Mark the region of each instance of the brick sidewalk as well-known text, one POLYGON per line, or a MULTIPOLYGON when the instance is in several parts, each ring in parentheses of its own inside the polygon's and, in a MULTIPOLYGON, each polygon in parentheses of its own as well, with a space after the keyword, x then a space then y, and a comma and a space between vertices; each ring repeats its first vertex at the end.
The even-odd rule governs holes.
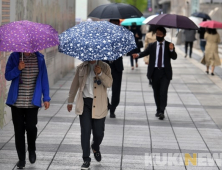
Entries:
MULTIPOLYGON (((178 48, 178 59, 172 62, 174 75, 169 88, 168 105, 166 112, 166 117, 162 122, 155 117, 155 106, 152 89, 148 84, 146 73, 147 68, 144 64, 141 58, 139 62, 139 68, 131 71, 128 57, 124 57, 124 63, 125 67, 122 84, 121 102, 116 112, 117 118, 112 120, 107 116, 106 123, 105 136, 101 147, 102 159, 101 163, 96 162, 91 153, 92 161, 91 170, 140 170, 144 169, 149 170, 195 170, 199 169, 204 170, 218 170, 221 166, 218 158, 214 155, 211 163, 218 163, 207 167, 204 163, 204 158, 198 157, 198 166, 189 165, 185 167, 185 162, 184 153, 199 153, 211 154, 216 153, 222 153, 222 135, 220 123, 222 122, 222 117, 221 113, 222 105, 222 81, 218 76, 213 77, 205 74, 203 66, 194 59, 184 59, 184 53, 178 48), (163 154, 164 159, 168 153, 168 166, 157 158, 152 161, 149 156, 150 153, 163 154), (170 161, 174 159, 177 155, 177 161, 173 161, 175 166, 170 165, 170 161), (153 162, 155 166, 150 166, 148 162, 153 162)), ((52 100, 50 109, 46 111, 42 108, 39 112, 39 116, 37 146, 37 162, 33 165, 30 164, 27 157, 26 169, 34 170, 70 170, 79 169, 82 164, 80 140, 80 131, 79 118, 73 113, 68 113, 66 107, 68 92, 73 78, 74 72, 70 72, 66 77, 56 83, 51 89, 52 100)), ((17 161, 17 156, 14 145, 13 126, 11 121, 4 129, 0 130, 0 170, 10 170, 14 168, 17 161)))

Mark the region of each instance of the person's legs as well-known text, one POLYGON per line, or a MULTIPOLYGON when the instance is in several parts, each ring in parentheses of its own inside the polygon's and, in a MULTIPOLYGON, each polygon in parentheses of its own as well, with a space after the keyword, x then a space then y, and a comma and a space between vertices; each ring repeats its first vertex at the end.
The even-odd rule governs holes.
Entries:
POLYGON ((185 59, 187 55, 188 44, 187 40, 185 43, 185 59))
POLYGON ((206 66, 207 70, 208 71, 206 71, 208 75, 209 71, 209 66, 206 66))
POLYGON ((152 77, 152 86, 154 94, 155 103, 157 108, 157 113, 160 113, 160 86, 159 71, 161 70, 155 69, 152 77))
POLYGON ((170 79, 169 81, 166 76, 164 70, 160 81, 160 112, 164 114, 165 109, 167 105, 167 104, 168 88, 170 83, 170 79))
POLYGON ((134 60, 132 55, 130 55, 130 59, 132 70, 134 67, 134 60))
POLYGON ((11 108, 12 116, 12 120, 14 125, 15 139, 15 143, 18 156, 20 161, 25 161, 26 157, 26 153, 25 140, 25 122, 24 113, 24 109, 20 108, 19 108, 12 106, 11 108))
POLYGON ((211 66, 211 74, 213 75, 214 75, 214 72, 215 66, 211 66), (212 74, 212 73, 213 73, 213 74, 212 74))
POLYGON ((200 46, 203 53, 205 52, 206 41, 200 40, 200 46))
POLYGON ((28 151, 36 151, 36 144, 37 132, 37 128, 36 126, 38 122, 37 114, 38 116, 38 109, 40 108, 28 108, 26 109, 25 118, 26 125, 25 128, 26 126, 27 135, 28 151))
POLYGON ((102 142, 104 136, 105 126, 105 117, 101 119, 93 119, 92 122, 93 138, 93 142, 92 146, 93 150, 98 151, 100 151, 100 145, 102 142))
POLYGON ((192 55, 193 42, 189 42, 190 46, 190 55, 189 55, 191 59, 192 55))
POLYGON ((91 162, 90 153, 90 140, 92 125, 92 105, 93 99, 89 98, 85 98, 84 101, 84 109, 82 115, 79 116, 80 120, 81 132, 81 144, 83 152, 83 158, 84 162, 87 161, 87 162, 91 162))
POLYGON ((116 108, 119 104, 121 91, 122 73, 122 72, 123 71, 119 72, 116 70, 112 70, 113 83, 112 86, 112 95, 111 100, 110 113, 114 113, 116 109, 116 108))
POLYGON ((200 48, 203 53, 204 53, 203 45, 202 44, 202 40, 200 40, 200 48))
POLYGON ((136 63, 136 67, 138 67, 138 58, 136 58, 135 61, 136 63))

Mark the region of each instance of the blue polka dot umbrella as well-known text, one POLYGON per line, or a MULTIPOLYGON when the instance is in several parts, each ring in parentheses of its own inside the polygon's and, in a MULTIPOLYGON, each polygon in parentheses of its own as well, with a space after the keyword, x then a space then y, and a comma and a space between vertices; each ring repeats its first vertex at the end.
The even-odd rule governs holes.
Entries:
POLYGON ((78 25, 67 30, 59 35, 59 40, 60 44, 58 48, 60 52, 65 54, 76 58, 83 61, 104 60, 115 60, 134 49, 137 48, 136 45, 133 33, 123 27, 115 25, 109 22, 105 21, 93 21, 89 22, 83 22, 78 25))

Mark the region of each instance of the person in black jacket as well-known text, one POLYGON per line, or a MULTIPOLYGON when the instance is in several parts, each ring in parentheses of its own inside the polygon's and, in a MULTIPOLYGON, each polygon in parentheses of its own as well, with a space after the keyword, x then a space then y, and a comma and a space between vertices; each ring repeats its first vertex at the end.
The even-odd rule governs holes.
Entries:
MULTIPOLYGON (((109 107, 110 107, 110 118, 114 118, 116 117, 115 112, 116 108, 119 104, 120 98, 121 87, 122 77, 122 73, 124 69, 123 64, 123 58, 121 57, 116 60, 112 61, 103 61, 110 65, 112 77, 113 79, 112 90, 111 103, 109 107)), ((113 19, 109 21, 112 23, 118 25, 120 24, 119 20, 115 20, 113 19)))
MULTIPOLYGON (((130 58, 132 70, 134 70, 134 60, 132 54, 134 53, 138 53, 140 52, 141 44, 139 44, 143 42, 141 42, 142 36, 142 35, 139 25, 138 27, 136 23, 132 23, 132 25, 130 31, 133 32, 137 48, 132 50, 133 51, 131 51, 126 55, 130 56, 130 58)), ((138 60, 136 57, 135 61, 136 63, 136 67, 138 67, 138 60)))
MULTIPOLYGON (((204 39, 204 35, 206 31, 206 29, 202 27, 200 27, 198 31, 200 40, 200 47, 203 53, 205 52, 206 40, 204 39)), ((203 21, 206 21, 208 19, 203 19, 203 21)))
POLYGON ((148 72, 148 78, 152 80, 152 86, 154 93, 154 97, 157 109, 156 117, 160 117, 158 118, 162 120, 165 118, 164 114, 165 108, 167 105, 167 97, 168 89, 170 82, 172 78, 172 74, 171 59, 176 60, 177 58, 177 54, 175 51, 174 45, 173 44, 169 42, 164 40, 165 34, 166 36, 166 31, 164 27, 158 27, 156 31, 156 36, 157 42, 152 43, 142 52, 138 54, 137 53, 133 54, 134 59, 135 58, 141 58, 148 55, 150 56, 148 72))

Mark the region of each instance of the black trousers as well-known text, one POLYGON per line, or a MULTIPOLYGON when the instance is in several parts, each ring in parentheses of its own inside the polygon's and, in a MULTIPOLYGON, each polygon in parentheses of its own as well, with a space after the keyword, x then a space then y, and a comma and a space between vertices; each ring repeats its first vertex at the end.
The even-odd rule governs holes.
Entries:
MULTIPOLYGON (((132 55, 130 55, 131 68, 132 67, 134 67, 134 60, 132 55)), ((138 63, 138 58, 135 58, 135 62, 138 63)))
POLYGON ((83 152, 83 160, 86 161, 91 161, 90 154, 90 142, 91 130, 93 134, 93 148, 95 151, 99 151, 100 149, 100 145, 102 142, 104 136, 105 124, 105 117, 101 119, 92 119, 92 105, 93 99, 89 98, 85 98, 84 101, 84 107, 83 114, 79 116, 80 120, 81 134, 81 144, 83 152))
POLYGON ((167 97, 168 89, 170 81, 171 80, 168 80, 166 76, 165 71, 166 70, 162 69, 155 68, 154 71, 152 78, 152 86, 154 93, 154 97, 157 109, 157 113, 164 113, 165 108, 167 105, 167 97))
POLYGON ((113 80, 112 88, 112 92, 111 103, 110 110, 111 112, 115 112, 116 108, 119 104, 120 100, 121 87, 122 79, 122 71, 120 72, 115 69, 112 69, 111 67, 111 72, 113 80))
POLYGON ((185 45, 185 52, 187 55, 188 49, 188 44, 190 48, 190 53, 189 53, 191 57, 192 54, 193 42, 187 42, 186 40, 185 45))
POLYGON ((25 136, 25 130, 27 133, 27 139, 28 147, 28 151, 35 151, 36 149, 36 144, 35 144, 37 136, 37 128, 36 126, 38 121, 37 117, 39 108, 18 108, 13 106, 11 107, 12 115, 12 119, 14 126, 15 138, 15 142, 17 153, 20 161, 21 160, 22 161, 26 159, 26 155, 25 136))

